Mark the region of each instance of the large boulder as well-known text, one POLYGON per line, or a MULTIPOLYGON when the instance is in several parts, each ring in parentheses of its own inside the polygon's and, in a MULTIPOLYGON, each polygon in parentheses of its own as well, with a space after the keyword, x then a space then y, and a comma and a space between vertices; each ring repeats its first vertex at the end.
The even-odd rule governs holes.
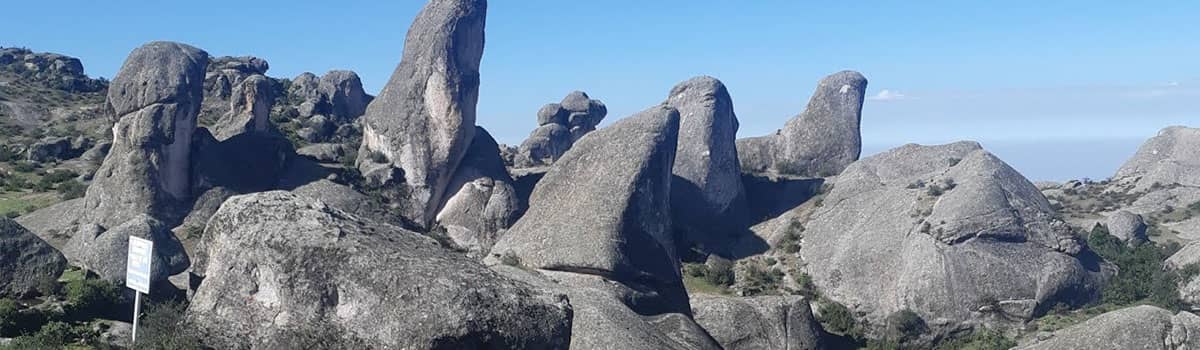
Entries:
POLYGON ((397 227, 366 220, 328 206, 320 201, 280 191, 273 191, 234 197, 226 202, 208 224, 204 238, 206 264, 199 268, 206 274, 187 310, 188 318, 205 334, 207 343, 218 348, 389 348, 401 349, 458 348, 502 349, 517 348, 566 348, 570 338, 572 308, 565 296, 506 278, 473 261, 445 250, 433 240, 397 227))
POLYGON ((0 218, 0 298, 8 298, 17 299, 31 296, 39 292, 42 285, 56 281, 66 267, 66 260, 60 252, 13 220, 5 218, 0 218))
POLYGON ((521 210, 521 203, 514 188, 512 179, 500 158, 498 144, 483 127, 476 127, 475 138, 451 180, 444 203, 436 218, 437 223, 447 230, 447 234, 456 244, 480 257, 486 254, 498 238, 500 232, 513 224, 521 210))
POLYGON ((667 311, 688 312, 687 298, 682 286, 670 217, 670 187, 680 118, 677 110, 664 106, 656 106, 619 121, 582 139, 556 163, 533 190, 527 211, 497 243, 486 261, 499 263, 506 257, 516 257, 523 264, 534 268, 595 274, 632 286, 636 289, 657 292, 662 301, 655 303, 645 303, 643 313, 657 313, 667 311))
POLYGON ((368 104, 373 99, 363 89, 361 80, 355 72, 344 70, 332 70, 321 76, 317 89, 320 94, 329 104, 329 115, 341 122, 347 122, 364 114, 368 104))
POLYGON ((1146 141, 1138 150, 1136 154, 1122 165, 1113 178, 1117 183, 1126 185, 1137 191, 1145 191, 1158 186, 1179 185, 1194 187, 1200 187, 1200 129, 1177 126, 1172 126, 1162 130, 1155 136, 1146 141))
POLYGON ((1149 305, 1140 305, 1126 308, 1102 314, 1086 321, 1045 336, 1039 336, 1040 340, 1015 348, 1022 350, 1050 350, 1069 349, 1114 350, 1136 349, 1157 350, 1200 349, 1200 316, 1187 312, 1173 312, 1149 305))
POLYGON ((844 304, 874 325, 883 325, 890 314, 908 309, 922 316, 936 334, 981 324, 1008 326, 1027 320, 1058 303, 1077 305, 1094 300, 1112 270, 1097 257, 1084 249, 1066 223, 1057 218, 1045 197, 1022 175, 972 141, 935 146, 905 145, 854 163, 837 177, 832 190, 804 225, 801 254, 814 281, 825 297, 844 304))
POLYGON ((861 151, 860 121, 867 81, 860 73, 852 71, 842 71, 826 77, 820 81, 804 112, 788 121, 782 130, 772 135, 740 140, 737 146, 742 168, 749 172, 765 172, 810 177, 824 177, 838 174, 847 166, 859 158, 861 151))
POLYGON ((224 140, 243 133, 264 132, 271 130, 269 117, 274 98, 272 84, 269 78, 262 75, 252 75, 238 83, 234 88, 230 101, 229 112, 225 115, 212 126, 212 131, 217 140, 224 140))
POLYGON ((710 350, 721 349, 720 345, 685 312, 652 313, 648 314, 634 311, 644 293, 623 284, 611 281, 603 277, 589 274, 549 270, 532 270, 518 263, 514 266, 506 265, 492 266, 501 274, 538 287, 567 294, 573 308, 573 315, 570 348, 575 350, 610 349, 645 350, 710 350))
POLYGON ((671 187, 671 204, 676 230, 683 233, 683 239, 692 244, 697 244, 713 251, 738 240, 737 234, 744 231, 747 221, 746 193, 743 186, 735 142, 738 125, 731 98, 724 84, 712 77, 703 76, 690 79, 675 86, 664 104, 678 109, 681 118, 678 143, 673 168, 674 180, 671 187))
POLYGON ((79 150, 72 147, 72 139, 68 137, 48 137, 31 144, 26 150, 26 159, 35 162, 47 162, 55 160, 64 160, 74 158, 85 150, 79 150))
POLYGON ((573 91, 563 98, 560 103, 551 103, 544 106, 537 112, 538 127, 530 135, 519 147, 513 164, 518 167, 532 167, 552 164, 568 150, 575 141, 594 130, 607 114, 607 108, 601 101, 591 98, 585 93, 581 91, 573 91))
POLYGON ((1193 241, 1186 245, 1174 254, 1168 257, 1164 264, 1165 268, 1174 271, 1188 271, 1183 273, 1184 279, 1178 282, 1178 293, 1180 300, 1187 304, 1194 306, 1200 305, 1200 275, 1196 274, 1194 269, 1200 268, 1200 242, 1193 241))
POLYGON ((807 298, 797 296, 731 297, 698 295, 692 297, 691 304, 696 322, 705 329, 725 350, 758 349, 822 349, 826 346, 822 341, 823 330, 814 317, 807 298))
POLYGON ((93 224, 81 225, 63 248, 64 254, 74 263, 96 273, 100 278, 119 283, 125 281, 129 238, 133 236, 149 240, 154 243, 151 261, 151 271, 150 282, 165 281, 169 276, 184 272, 191 262, 183 247, 165 223, 147 215, 142 214, 129 220, 118 226, 106 229, 93 224))
POLYGON ((103 227, 114 227, 140 214, 149 214, 157 218, 167 214, 171 208, 190 199, 190 144, 200 106, 207 53, 187 45, 168 42, 152 42, 134 50, 114 78, 108 91, 108 101, 118 118, 113 128, 114 137, 110 152, 95 175, 84 199, 83 221, 98 224, 103 227))
POLYGON ((487 3, 483 0, 432 0, 426 4, 414 21, 407 35, 401 62, 379 96, 370 103, 362 120, 363 138, 358 157, 358 167, 371 185, 391 189, 392 202, 406 219, 423 228, 431 223, 455 169, 465 154, 474 135, 479 82, 479 66, 484 46, 484 31, 487 3))
POLYGON ((1109 234, 1132 246, 1139 244, 1148 240, 1147 233, 1147 225, 1141 215, 1136 214, 1123 210, 1109 214, 1106 220, 1106 224, 1109 234))

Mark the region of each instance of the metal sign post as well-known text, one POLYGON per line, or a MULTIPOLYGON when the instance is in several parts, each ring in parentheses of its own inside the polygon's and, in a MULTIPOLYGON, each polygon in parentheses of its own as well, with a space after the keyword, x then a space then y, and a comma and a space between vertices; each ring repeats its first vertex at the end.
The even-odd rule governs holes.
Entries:
POLYGON ((126 286, 135 290, 135 299, 132 332, 132 340, 136 344, 136 338, 138 321, 140 314, 140 301, 142 293, 149 294, 151 265, 151 258, 153 250, 153 242, 148 240, 133 236, 129 237, 126 282, 126 286))

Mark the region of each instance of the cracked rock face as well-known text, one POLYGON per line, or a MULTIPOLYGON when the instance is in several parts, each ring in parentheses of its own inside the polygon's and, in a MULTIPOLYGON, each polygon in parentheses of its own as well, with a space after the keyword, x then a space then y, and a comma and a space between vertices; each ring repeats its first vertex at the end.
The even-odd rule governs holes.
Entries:
POLYGON ((1143 305, 1121 309, 1102 314, 1081 323, 1039 338, 1045 338, 1016 348, 1022 350, 1033 350, 1080 349, 1103 350, 1143 349, 1152 350, 1179 350, 1200 348, 1200 316, 1184 311, 1176 313, 1153 306, 1143 305))
POLYGON ((186 314, 207 337, 208 344, 220 348, 373 348, 382 349, 485 348, 489 349, 566 348, 570 340, 572 307, 566 296, 504 277, 476 262, 443 249, 435 241, 413 232, 361 218, 328 206, 320 201, 277 190, 233 197, 210 220, 203 237, 203 262, 195 268, 204 275, 186 314))
POLYGON ((1058 302, 1079 303, 1094 299, 1112 269, 1090 253, 1081 254, 1081 247, 1065 223, 1056 218, 1046 199, 1021 175, 974 142, 961 142, 937 146, 906 145, 857 162, 838 176, 832 190, 807 223, 801 253, 815 282, 826 296, 866 315, 871 324, 881 324, 889 314, 909 308, 931 322, 935 331, 1005 319, 1028 320, 1040 309, 1058 302))
POLYGON ((474 135, 479 82, 479 66, 484 46, 484 30, 487 4, 485 0, 433 0, 426 4, 414 21, 407 35, 402 59, 389 82, 370 104, 363 118, 363 141, 359 152, 358 167, 371 185, 392 189, 393 203, 402 216, 417 226, 426 227, 432 222, 455 169, 465 154, 474 135))
POLYGON ((67 261, 60 252, 13 220, 3 217, 0 221, 0 297, 18 299, 36 294, 40 283, 47 281, 56 281, 65 269, 67 261))
POLYGON ((826 77, 820 81, 804 112, 788 121, 781 130, 772 135, 737 140, 737 147, 743 170, 756 173, 773 173, 809 177, 824 177, 838 174, 847 166, 859 158, 861 151, 860 121, 867 81, 860 73, 852 71, 842 71, 826 77))

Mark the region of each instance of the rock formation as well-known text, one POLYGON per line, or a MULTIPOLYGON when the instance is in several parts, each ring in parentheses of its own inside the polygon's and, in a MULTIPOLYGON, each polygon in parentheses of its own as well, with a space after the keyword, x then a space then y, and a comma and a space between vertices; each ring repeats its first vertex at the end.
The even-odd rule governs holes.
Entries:
POLYGON ((0 66, 10 65, 19 66, 19 71, 28 72, 28 79, 43 83, 47 86, 55 89, 72 92, 102 92, 106 85, 101 81, 89 78, 84 72, 84 68, 80 60, 76 58, 54 53, 36 53, 24 48, 0 48, 0 66))
POLYGON ((387 224, 378 224, 329 207, 319 201, 279 191, 233 197, 224 204, 205 229, 204 246, 207 263, 196 265, 206 275, 188 309, 188 318, 205 334, 208 345, 221 348, 565 348, 571 337, 572 309, 567 297, 505 278, 473 261, 446 251, 431 239, 387 224))
POLYGON ((508 255, 533 268, 593 274, 626 284, 637 290, 656 292, 662 301, 639 306, 650 308, 639 313, 659 313, 664 311, 689 312, 680 276, 670 216, 670 190, 679 122, 678 112, 670 107, 657 106, 621 120, 582 139, 553 166, 533 191, 527 211, 495 245, 487 261, 496 264, 508 255))
POLYGON ((230 101, 229 112, 225 115, 212 126, 212 132, 216 139, 222 141, 242 133, 265 132, 271 130, 269 117, 274 98, 272 84, 269 78, 262 75, 253 75, 244 79, 235 86, 230 101))
POLYGON ((551 164, 564 154, 574 142, 595 129, 607 114, 607 108, 601 101, 592 99, 585 93, 581 91, 574 91, 569 94, 559 103, 552 103, 544 106, 537 112, 538 126, 519 147, 513 164, 518 167, 531 167, 551 164))
POLYGON ((1200 129, 1174 126, 1164 129, 1143 144, 1134 156, 1127 161, 1117 172, 1113 178, 1117 183, 1127 185, 1136 191, 1145 191, 1157 184, 1163 186, 1175 184, 1192 187, 1200 187, 1200 129))
POLYGON ((1139 349, 1153 350, 1200 349, 1200 316, 1184 311, 1176 313, 1149 305, 1142 305, 1122 309, 1102 314, 1081 323, 1039 338, 1046 338, 1015 348, 1021 350, 1046 350, 1069 349, 1112 350, 1139 349))
POLYGON ((6 218, 0 218, 0 298, 18 299, 35 295, 39 292, 40 286, 57 280, 66 266, 66 260, 61 253, 14 221, 6 218))
POLYGON ((861 151, 860 120, 867 80, 858 72, 844 71, 826 77, 820 81, 804 112, 788 121, 783 129, 772 135, 737 140, 738 153, 743 171, 759 173, 773 173, 809 177, 824 177, 838 174, 848 165, 859 158, 861 151))
POLYGON ((190 199, 190 145, 202 97, 203 78, 208 59, 207 53, 191 46, 167 42, 151 42, 133 51, 113 80, 108 91, 108 102, 119 117, 113 128, 114 133, 112 150, 98 171, 85 197, 84 212, 87 216, 83 222, 97 223, 102 227, 114 227, 140 214, 147 214, 160 219, 173 206, 190 199))
POLYGON ((63 252, 74 263, 94 272, 102 278, 111 281, 124 281, 126 274, 126 263, 128 256, 128 243, 130 235, 152 241, 154 245, 153 250, 150 281, 162 281, 173 275, 184 272, 191 262, 182 245, 172 233, 168 225, 148 215, 142 214, 114 227, 106 228, 92 224, 81 225, 63 248, 63 252))
POLYGON ((447 197, 436 217, 436 221, 447 230, 447 234, 455 243, 480 257, 484 256, 496 241, 501 230, 506 229, 515 221, 522 208, 511 178, 499 155, 498 144, 483 127, 476 127, 475 136, 464 158, 457 168, 446 193, 447 197))
POLYGON ((678 144, 673 169, 674 179, 672 184, 671 203, 676 230, 683 233, 683 238, 691 243, 707 247, 710 251, 739 240, 736 234, 744 231, 747 221, 746 193, 743 187, 735 141, 738 124, 731 97, 723 84, 715 78, 704 76, 690 79, 675 86, 664 104, 678 109, 681 118, 678 144))
POLYGON ((800 252, 814 281, 824 296, 847 306, 878 326, 891 314, 908 308, 927 320, 935 334, 963 325, 1026 320, 1058 302, 1080 304, 1094 299, 1112 269, 1082 249, 1067 224, 1058 219, 1047 201, 1030 182, 1006 164, 971 141, 937 146, 906 145, 856 162, 838 176, 832 190, 807 223, 800 252))
POLYGON ((726 297, 701 295, 692 297, 691 302, 696 322, 704 328, 725 350, 756 349, 823 349, 827 346, 822 341, 823 331, 814 317, 809 305, 809 300, 798 296, 726 297))
POLYGON ((484 46, 484 30, 487 4, 485 0, 433 0, 425 5, 408 32, 401 62, 379 96, 371 102, 363 118, 363 140, 358 155, 358 167, 371 185, 383 187, 391 190, 394 205, 401 215, 417 226, 424 227, 431 223, 453 173, 473 138, 479 82, 479 66, 484 46))
POLYGON ((1120 210, 1107 216, 1106 224, 1109 234, 1132 246, 1148 240, 1147 233, 1147 226, 1141 215, 1134 214, 1124 210, 1120 210))

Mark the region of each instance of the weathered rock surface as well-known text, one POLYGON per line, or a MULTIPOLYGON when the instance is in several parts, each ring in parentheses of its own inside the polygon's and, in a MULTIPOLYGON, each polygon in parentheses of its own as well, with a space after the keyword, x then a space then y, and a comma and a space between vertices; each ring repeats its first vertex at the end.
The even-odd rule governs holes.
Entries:
POLYGON ((272 84, 269 78, 262 75, 252 75, 242 80, 234 87, 230 101, 229 112, 213 125, 212 132, 217 140, 224 140, 243 133, 264 132, 271 130, 269 117, 274 98, 272 84))
POLYGON ((378 224, 332 208, 319 201, 279 191, 273 191, 235 197, 226 202, 206 227, 204 242, 207 253, 205 276, 188 308, 188 316, 206 336, 210 344, 219 348, 452 348, 566 348, 571 336, 572 308, 565 296, 506 278, 466 258, 445 251, 429 238, 385 224, 378 224))
POLYGON ((664 104, 678 109, 681 118, 678 142, 673 170, 675 176, 672 184, 671 203, 676 230, 683 233, 683 239, 711 250, 718 250, 738 240, 737 234, 743 231, 748 222, 745 190, 743 186, 735 142, 738 123, 733 107, 732 99, 723 83, 713 77, 703 76, 690 79, 675 86, 664 104))
MULTIPOLYGON (((1200 243, 1195 242, 1191 242, 1174 254, 1169 257, 1165 262, 1165 268, 1178 271, 1193 268, 1200 267, 1200 243)), ((1178 289, 1180 299, 1184 302, 1191 305, 1200 305, 1200 275, 1192 275, 1187 278, 1179 282, 1178 289)))
POLYGON ((27 75, 24 79, 44 83, 44 85, 55 89, 72 92, 100 92, 107 86, 101 81, 89 78, 85 73, 83 65, 79 59, 55 53, 36 53, 24 48, 0 48, 0 66, 10 65, 16 66, 27 75))
POLYGON ((1045 349, 1049 350, 1066 349, 1115 350, 1136 349, 1159 350, 1195 349, 1200 347, 1200 316, 1187 312, 1176 313, 1152 306, 1143 305, 1107 312, 1081 323, 1053 333, 1048 339, 1016 347, 1022 350, 1030 350, 1045 349))
POLYGON ((321 76, 317 89, 320 94, 328 102, 328 114, 340 122, 347 122, 364 114, 368 105, 373 99, 363 90, 361 80, 355 72, 344 70, 332 70, 321 76))
POLYGON ((47 162, 55 160, 65 160, 75 158, 79 156, 91 146, 90 144, 81 144, 76 148, 72 139, 67 137, 48 137, 30 145, 26 150, 26 159, 35 162, 47 162))
POLYGON ((546 270, 534 270, 504 265, 497 265, 492 268, 504 275, 532 285, 568 295, 574 312, 572 324, 570 349, 578 349, 683 350, 721 349, 720 345, 686 313, 676 312, 646 314, 635 312, 645 293, 602 277, 588 274, 546 270))
POLYGON ((537 113, 538 126, 520 146, 514 158, 514 165, 518 167, 532 167, 552 164, 568 150, 574 142, 586 134, 594 130, 607 114, 607 108, 601 101, 592 99, 585 93, 581 91, 570 92, 560 103, 553 103, 543 106, 537 113))
POLYGON ((445 202, 436 217, 436 221, 447 230, 447 234, 456 244, 480 257, 486 255, 498 238, 500 231, 512 225, 521 211, 521 203, 513 186, 513 181, 500 158, 498 144, 483 127, 476 127, 474 140, 456 171, 449 185, 445 202))
POLYGON ((484 31, 487 3, 483 0, 435 0, 426 4, 414 21, 408 33, 401 62, 379 96, 369 105, 363 119, 363 139, 358 156, 358 167, 371 184, 393 190, 394 203, 403 216, 418 226, 428 226, 432 221, 452 176, 473 138, 479 82, 479 66, 484 46, 484 31))
POLYGON ((727 297, 698 295, 691 298, 691 304, 696 322, 706 330, 725 350, 754 349, 823 349, 825 346, 822 341, 823 330, 814 317, 807 299, 797 296, 727 297))
POLYGON ((319 143, 309 145, 296 150, 298 155, 305 156, 324 163, 340 163, 346 155, 345 145, 332 143, 319 143))
POLYGON ((118 226, 107 229, 96 225, 84 224, 79 227, 64 247, 63 252, 72 262, 98 274, 101 278, 118 283, 125 281, 129 237, 134 236, 152 241, 154 245, 153 254, 151 258, 151 282, 164 281, 169 276, 184 272, 190 264, 188 256, 179 242, 166 224, 152 217, 143 214, 126 221, 118 226))
POLYGON ((1164 129, 1144 143, 1133 157, 1128 160, 1117 172, 1113 178, 1118 183, 1130 186, 1135 191, 1149 190, 1156 183, 1162 186, 1176 184, 1193 187, 1200 187, 1200 129, 1177 126, 1173 126, 1164 129))
POLYGON ((826 77, 820 81, 804 112, 788 121, 783 129, 772 135, 739 140, 737 146, 742 168, 748 172, 762 172, 811 177, 824 177, 838 174, 847 166, 859 158, 861 151, 861 138, 860 129, 861 113, 867 81, 859 72, 843 71, 826 77))
POLYGON ((1131 245, 1135 245, 1148 240, 1147 233, 1147 226, 1141 215, 1134 214, 1123 210, 1121 210, 1108 215, 1106 222, 1106 226, 1109 232, 1109 234, 1131 245))
POLYGON ((485 262, 498 263, 506 256, 516 257, 525 265, 540 269, 577 272, 598 275, 626 284, 635 289, 656 291, 663 300, 650 306, 657 313, 668 311, 689 313, 680 277, 670 216, 670 190, 679 122, 678 111, 664 106, 656 106, 627 118, 582 139, 555 164, 533 191, 527 211, 497 243, 485 262))
POLYGON ((13 220, 5 218, 0 218, 0 298, 10 298, 14 299, 27 297, 38 293, 40 285, 48 281, 56 281, 66 267, 66 260, 60 252, 13 220))
POLYGON ((824 295, 865 316, 872 324, 881 325, 889 314, 906 309, 916 311, 936 333, 957 327, 1010 320, 1026 320, 1058 302, 1073 304, 1085 303, 1095 298, 1112 269, 1089 252, 1083 252, 1067 224, 1056 218, 1047 201, 1031 183, 1006 164, 971 141, 935 146, 906 145, 854 163, 838 176, 832 190, 807 223, 801 253, 814 280, 824 295))
POLYGON ((108 91, 108 101, 119 118, 113 128, 114 135, 112 149, 96 174, 84 200, 84 222, 96 223, 103 227, 114 227, 138 215, 147 214, 159 218, 174 205, 190 198, 190 145, 202 96, 203 79, 208 56, 204 51, 182 44, 166 42, 151 42, 133 51, 113 80, 108 91))

